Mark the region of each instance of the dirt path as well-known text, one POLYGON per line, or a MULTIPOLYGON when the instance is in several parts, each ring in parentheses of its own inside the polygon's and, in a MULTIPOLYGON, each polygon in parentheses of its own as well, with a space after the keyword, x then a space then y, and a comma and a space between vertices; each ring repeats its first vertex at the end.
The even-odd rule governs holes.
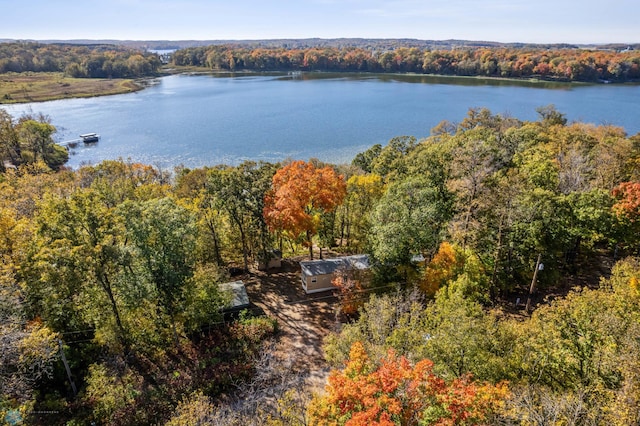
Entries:
POLYGON ((284 361, 290 361, 296 371, 308 377, 307 382, 313 388, 324 388, 329 369, 325 361, 322 349, 323 338, 336 327, 336 310, 337 302, 330 292, 307 295, 302 288, 300 280, 300 268, 298 262, 286 259, 282 263, 282 267, 266 272, 256 272, 248 276, 243 277, 249 298, 253 305, 278 321, 280 333, 276 348, 277 356, 284 361))

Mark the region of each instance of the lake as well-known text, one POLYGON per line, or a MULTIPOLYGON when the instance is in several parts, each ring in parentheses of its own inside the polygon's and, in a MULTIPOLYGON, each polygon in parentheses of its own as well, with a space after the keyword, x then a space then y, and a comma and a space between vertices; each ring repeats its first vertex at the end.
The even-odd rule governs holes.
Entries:
POLYGON ((419 76, 308 73, 292 76, 277 74, 207 75, 177 75, 160 78, 150 87, 132 94, 4 106, 15 118, 25 112, 46 113, 57 128, 56 141, 77 139, 79 134, 93 132, 101 134, 100 142, 71 149, 69 166, 76 168, 83 164, 94 164, 106 159, 122 158, 166 168, 182 164, 190 168, 223 163, 236 164, 248 159, 275 162, 288 158, 301 159, 315 158, 334 163, 350 162, 354 155, 377 143, 384 144, 394 136, 411 135, 421 138, 428 136, 431 128, 444 119, 459 123, 471 107, 488 107, 492 112, 516 117, 523 120, 538 120, 535 108, 552 104, 570 120, 623 126, 629 135, 640 132, 640 85, 582 85, 517 82, 497 80, 419 76))

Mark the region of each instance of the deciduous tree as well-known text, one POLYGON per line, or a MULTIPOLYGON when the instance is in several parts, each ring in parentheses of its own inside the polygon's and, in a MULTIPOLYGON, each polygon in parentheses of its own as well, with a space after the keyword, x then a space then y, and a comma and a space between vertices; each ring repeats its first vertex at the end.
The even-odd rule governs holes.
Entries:
POLYGON ((329 377, 326 396, 316 398, 310 403, 309 411, 311 422, 318 425, 328 425, 363 426, 368 425, 389 426, 396 425, 433 424, 442 425, 483 424, 490 421, 492 414, 499 410, 508 391, 505 383, 495 385, 474 382, 467 376, 447 382, 433 373, 433 362, 424 359, 413 365, 404 357, 399 357, 391 349, 386 356, 378 362, 370 359, 361 343, 357 342, 351 348, 349 359, 343 371, 332 371, 329 377))
POLYGON ((273 174, 273 166, 265 163, 246 162, 236 167, 221 167, 209 170, 207 186, 209 194, 213 196, 213 203, 218 209, 226 212, 231 222, 238 231, 242 248, 244 268, 248 271, 249 259, 253 247, 254 256, 262 260, 270 248, 270 240, 263 212, 265 208, 265 195, 269 188, 273 174))
POLYGON ((94 326, 105 331, 105 335, 115 335, 118 342, 128 349, 130 342, 123 318, 123 298, 126 292, 119 278, 122 267, 121 231, 118 220, 113 210, 106 207, 97 193, 91 190, 77 190, 69 199, 61 199, 50 196, 44 202, 39 217, 32 262, 28 269, 30 281, 28 287, 34 308, 38 309, 45 322, 57 331, 65 331, 80 327, 94 326))
POLYGON ((369 214, 384 192, 384 186, 381 177, 375 174, 367 174, 365 175, 355 175, 350 177, 347 182, 347 194, 344 202, 338 210, 338 220, 340 224, 340 242, 358 252, 366 246, 367 240, 371 225, 369 214))
POLYGON ((306 237, 310 258, 313 259, 312 240, 318 229, 320 213, 332 211, 341 204, 346 194, 346 185, 342 177, 330 167, 316 168, 311 162, 296 161, 279 169, 273 177, 271 189, 265 199, 264 216, 271 230, 280 230, 286 232, 290 237, 295 238, 302 234, 306 237))
POLYGON ((442 203, 439 192, 431 186, 425 178, 416 176, 391 184, 386 192, 381 198, 371 216, 372 228, 370 237, 373 253, 376 259, 398 265, 408 263, 413 255, 422 254, 428 257, 434 253, 440 243, 449 212, 446 204, 442 203))
POLYGON ((158 295, 157 304, 162 307, 170 319, 176 345, 179 341, 176 329, 176 316, 185 310, 186 287, 193 274, 195 263, 195 243, 196 231, 195 220, 190 211, 179 206, 170 198, 160 198, 138 203, 128 202, 119 207, 125 220, 128 238, 131 242, 134 257, 141 263, 144 274, 137 279, 148 279, 158 295))

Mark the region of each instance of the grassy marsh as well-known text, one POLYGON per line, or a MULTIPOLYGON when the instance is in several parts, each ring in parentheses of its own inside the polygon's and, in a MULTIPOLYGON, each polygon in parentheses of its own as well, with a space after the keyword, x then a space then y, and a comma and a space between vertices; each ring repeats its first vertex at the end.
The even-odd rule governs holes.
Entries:
POLYGON ((0 104, 6 104, 44 101, 69 98, 88 97, 126 93, 141 90, 144 86, 131 79, 96 79, 67 77, 60 73, 9 73, 0 75, 0 104))

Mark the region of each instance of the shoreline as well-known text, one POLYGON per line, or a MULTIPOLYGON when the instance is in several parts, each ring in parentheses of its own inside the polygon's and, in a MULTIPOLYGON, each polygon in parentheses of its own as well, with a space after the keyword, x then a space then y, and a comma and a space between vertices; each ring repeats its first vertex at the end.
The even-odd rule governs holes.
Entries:
POLYGON ((260 70, 242 69, 236 70, 216 69, 194 66, 172 66, 164 69, 159 76, 180 75, 226 75, 231 76, 254 75, 280 75, 284 77, 325 76, 366 76, 390 78, 396 77, 401 78, 450 79, 454 80, 480 81, 490 83, 514 83, 514 85, 554 85, 577 86, 597 86, 602 85, 625 86, 635 86, 640 85, 640 81, 613 82, 609 81, 583 81, 563 79, 546 78, 536 75, 521 77, 507 77, 475 75, 432 74, 404 72, 378 72, 335 70, 298 70, 282 69, 260 70))
MULTIPOLYGON (((68 99, 106 96, 138 92, 157 83, 159 78, 175 75, 215 75, 232 77, 236 76, 269 75, 305 79, 317 79, 343 77, 368 77, 384 79, 395 79, 407 82, 420 83, 459 84, 484 85, 505 85, 538 87, 542 88, 591 86, 604 85, 608 82, 589 82, 553 80, 530 77, 515 78, 509 77, 466 76, 435 74, 401 73, 377 73, 349 71, 297 71, 273 70, 265 71, 243 70, 234 71, 224 70, 214 70, 191 66, 189 67, 166 67, 158 75, 134 79, 99 79, 66 77, 61 73, 32 73, 34 72, 0 74, 0 106, 68 99)), ((618 86, 636 86, 638 82, 610 84, 618 86)))

